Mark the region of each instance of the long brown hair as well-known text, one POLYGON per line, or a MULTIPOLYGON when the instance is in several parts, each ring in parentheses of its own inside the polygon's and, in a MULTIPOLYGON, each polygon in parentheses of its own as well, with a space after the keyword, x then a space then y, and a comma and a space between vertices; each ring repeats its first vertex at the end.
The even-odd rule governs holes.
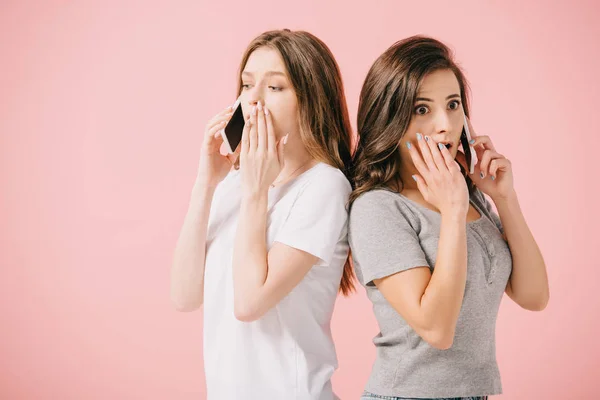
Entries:
MULTIPOLYGON (((297 97, 301 139, 308 152, 315 160, 325 163, 341 170, 347 178, 351 181, 350 171, 352 159, 351 149, 352 133, 340 70, 329 48, 319 39, 310 33, 302 31, 291 31, 287 29, 264 32, 253 40, 245 51, 240 64, 238 87, 238 96, 241 92, 242 86, 241 74, 252 52, 261 47, 267 47, 278 51, 282 58, 297 97)), ((353 269, 348 259, 345 264, 340 289, 344 295, 349 295, 354 289, 354 276, 353 269)))
MULTIPOLYGON (((444 69, 451 70, 457 78, 465 114, 469 116, 468 82, 460 68, 454 60, 453 52, 440 41, 425 36, 413 36, 395 43, 375 61, 368 73, 360 94, 358 113, 358 140, 352 171, 354 190, 350 198, 351 203, 362 194, 378 187, 393 187, 396 182, 403 186, 400 175, 401 158, 399 148, 399 144, 410 123, 419 87, 424 77, 432 72, 444 69)), ((470 193, 474 190, 473 183, 461 165, 470 193)), ((464 147, 469 146, 463 134, 461 141, 464 147)))

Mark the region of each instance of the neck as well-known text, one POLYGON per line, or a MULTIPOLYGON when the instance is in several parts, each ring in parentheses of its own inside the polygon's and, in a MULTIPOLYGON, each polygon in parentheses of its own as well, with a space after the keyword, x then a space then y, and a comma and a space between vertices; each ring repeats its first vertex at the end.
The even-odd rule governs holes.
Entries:
POLYGON ((275 183, 279 184, 292 176, 290 175, 296 176, 300 174, 315 165, 317 161, 313 159, 303 145, 299 145, 297 146, 289 146, 290 148, 284 150, 284 155, 285 165, 276 179, 275 183))
POLYGON ((418 190, 417 185, 411 175, 418 174, 418 172, 412 163, 409 165, 404 165, 406 164, 401 165, 400 170, 400 177, 402 181, 402 186, 399 185, 400 192, 404 192, 406 190, 412 191, 413 190, 418 190))

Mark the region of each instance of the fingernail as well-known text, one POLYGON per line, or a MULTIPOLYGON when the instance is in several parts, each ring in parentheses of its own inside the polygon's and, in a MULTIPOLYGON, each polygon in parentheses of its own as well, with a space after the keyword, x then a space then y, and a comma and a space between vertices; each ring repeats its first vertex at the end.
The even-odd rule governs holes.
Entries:
POLYGON ((429 136, 425 136, 425 139, 428 143, 430 139, 429 136))
POLYGON ((257 107, 255 106, 253 106, 251 112, 252 115, 256 115, 256 113, 257 107))
POLYGON ((264 110, 265 115, 269 116, 268 115, 270 114, 268 109, 265 105, 264 110))
POLYGON ((259 111, 262 111, 263 108, 261 103, 262 102, 258 101, 257 108, 259 111))
POLYGON ((411 149, 411 145, 412 146, 410 142, 406 142, 406 145, 408 149, 411 149))
POLYGON ((441 143, 439 143, 438 146, 441 151, 445 146, 441 143))
POLYGON ((470 144, 474 144, 475 142, 475 140, 473 139, 469 141, 470 144))
POLYGON ((284 145, 287 144, 288 140, 289 134, 286 134, 285 138, 284 136, 284 145))
POLYGON ((417 175, 412 175, 413 180, 416 182, 417 181, 416 176, 417 175))
POLYGON ((480 176, 483 180, 484 176, 483 172, 480 172, 480 176))
POLYGON ((492 175, 491 178, 494 182, 495 179, 495 176, 492 175))
POLYGON ((422 135, 419 133, 417 133, 417 139, 420 140, 422 139, 422 135))

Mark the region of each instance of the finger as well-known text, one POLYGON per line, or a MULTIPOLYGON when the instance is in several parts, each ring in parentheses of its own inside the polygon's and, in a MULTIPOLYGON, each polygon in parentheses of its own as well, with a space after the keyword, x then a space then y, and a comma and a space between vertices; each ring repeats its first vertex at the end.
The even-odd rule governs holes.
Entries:
POLYGON ((494 159, 501 158, 503 158, 503 156, 491 150, 485 150, 482 156, 481 161, 479 165, 480 171, 480 176, 481 178, 485 178, 487 176, 490 162, 494 159))
POLYGON ((229 106, 217 114, 209 121, 208 125, 212 125, 220 120, 224 117, 229 117, 233 114, 233 110, 231 106, 229 106))
POLYGON ((266 106, 265 105, 264 110, 266 124, 268 135, 268 145, 269 151, 275 152, 277 148, 277 144, 276 137, 273 125, 272 116, 270 112, 266 106))
POLYGON ((472 138, 471 144, 476 150, 479 149, 496 151, 496 150, 489 136, 479 136, 473 139, 472 138))
POLYGON ((206 125, 205 132, 205 136, 210 136, 213 130, 212 135, 214 135, 215 134, 214 129, 220 127, 221 129, 225 127, 231 116, 225 115, 218 118, 215 118, 214 121, 213 121, 206 125))
POLYGON ((208 150, 210 155, 220 151, 220 149, 224 141, 222 134, 225 123, 217 125, 207 132, 206 133, 204 139, 204 145, 208 150))
POLYGON ((244 156, 248 153, 250 146, 250 137, 251 123, 249 115, 246 119, 246 121, 242 134, 241 146, 240 153, 240 157, 246 157, 244 156))
POLYGON ((445 146, 442 144, 436 144, 430 137, 427 141, 429 147, 432 155, 432 157, 436 166, 439 171, 447 171, 448 169, 443 157, 441 153, 442 147, 445 149, 445 146))
POLYGON ((419 175, 414 174, 416 175, 412 175, 412 178, 416 181, 417 187, 425 199, 428 199, 428 194, 429 192, 428 187, 424 179, 419 175))
POLYGON ((210 127, 208 131, 205 134, 205 140, 209 141, 209 142, 220 136, 221 136, 221 131, 225 128, 226 124, 226 121, 222 121, 210 127))
POLYGON ((250 120, 249 143, 249 151, 253 151, 256 150, 258 142, 257 119, 257 109, 256 105, 252 107, 250 114, 250 120))
POLYGON ((489 175, 490 175, 492 180, 495 180, 499 171, 504 171, 502 172, 509 170, 511 166, 511 161, 505 158, 500 158, 498 159, 494 159, 490 162, 489 175))
POLYGON ((419 152, 411 142, 406 142, 407 147, 412 160, 414 165, 417 170, 426 180, 429 179, 429 175, 430 173, 428 168, 421 156, 419 152))
POLYGON ((262 103, 258 100, 257 107, 257 134, 258 138, 257 143, 257 148, 261 151, 266 152, 267 148, 267 142, 268 138, 267 137, 265 116, 264 115, 264 111, 262 103))
POLYGON ((277 153, 281 169, 285 166, 284 150, 288 140, 289 134, 286 134, 279 142, 277 146, 277 153))
POLYGON ((460 171, 460 167, 458 167, 457 162, 452 157, 452 156, 447 148, 443 144, 439 144, 440 154, 442 158, 445 165, 449 171, 451 171, 458 168, 459 172, 460 171))
POLYGON ((432 172, 437 171, 437 167, 433 158, 431 150, 428 143, 431 139, 427 136, 423 138, 421 134, 417 134, 418 139, 417 142, 423 159, 428 168, 428 170, 432 172))

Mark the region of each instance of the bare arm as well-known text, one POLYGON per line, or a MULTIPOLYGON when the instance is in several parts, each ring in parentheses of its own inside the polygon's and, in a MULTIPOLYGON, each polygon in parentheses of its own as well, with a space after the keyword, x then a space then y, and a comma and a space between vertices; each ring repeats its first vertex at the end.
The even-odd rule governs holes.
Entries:
POLYGON ((447 349, 451 347, 463 299, 466 281, 467 265, 466 234, 465 216, 461 215, 455 217, 442 215, 442 219, 436 264, 432 274, 428 268, 417 268, 401 272, 385 278, 373 281, 377 287, 392 306, 422 338, 434 347, 441 349, 447 349))
POLYGON ((318 258, 306 252, 276 242, 268 253, 266 247, 267 193, 253 195, 243 198, 240 213, 240 219, 235 242, 233 262, 234 294, 234 314, 239 320, 248 322, 258 319, 273 307, 297 285, 316 262, 318 258))
POLYGON ((193 189, 189 207, 176 246, 170 274, 170 295, 173 306, 180 311, 192 311, 200 307, 203 302, 203 291, 207 229, 213 195, 217 186, 224 178, 232 166, 233 157, 220 155, 219 149, 223 141, 220 132, 231 116, 232 110, 228 107, 216 116, 207 124, 203 140, 198 173, 193 189))
POLYGON ((522 307, 529 310, 539 311, 545 308, 549 300, 549 290, 548 279, 545 264, 540 250, 526 222, 522 212, 514 189, 512 164, 506 157, 497 152, 489 136, 478 136, 472 141, 480 161, 473 177, 475 183, 481 191, 489 195, 495 203, 513 259, 513 270, 505 291, 509 297, 522 307))
POLYGON ((456 326, 463 299, 466 282, 467 260, 466 237, 466 217, 469 206, 469 194, 459 166, 453 158, 446 147, 436 145, 429 136, 424 141, 419 134, 417 143, 421 153, 417 152, 415 146, 408 145, 412 160, 420 175, 415 177, 419 191, 425 200, 440 210, 441 216, 441 224, 436 265, 432 274, 428 268, 419 268, 401 272, 374 282, 391 305, 423 339, 436 348, 446 349, 452 346, 456 326))
POLYGON ((259 101, 249 116, 243 133, 240 157, 242 172, 242 199, 233 257, 234 307, 235 317, 242 321, 252 321, 258 319, 273 307, 297 285, 316 262, 318 258, 308 253, 280 243, 275 243, 267 254, 267 212, 269 187, 281 171, 283 165, 285 140, 277 141, 270 115, 259 101))
POLYGON ((547 306, 549 299, 549 283, 544 260, 540 250, 526 222, 518 201, 516 193, 505 198, 495 199, 495 203, 505 232, 506 239, 510 248, 513 261, 512 272, 506 288, 506 294, 522 308, 533 311, 541 311, 547 306))
POLYGON ((192 311, 200 307, 203 302, 203 289, 207 227, 213 194, 215 189, 198 182, 194 185, 188 210, 176 246, 171 272, 171 300, 175 308, 179 311, 192 311))

